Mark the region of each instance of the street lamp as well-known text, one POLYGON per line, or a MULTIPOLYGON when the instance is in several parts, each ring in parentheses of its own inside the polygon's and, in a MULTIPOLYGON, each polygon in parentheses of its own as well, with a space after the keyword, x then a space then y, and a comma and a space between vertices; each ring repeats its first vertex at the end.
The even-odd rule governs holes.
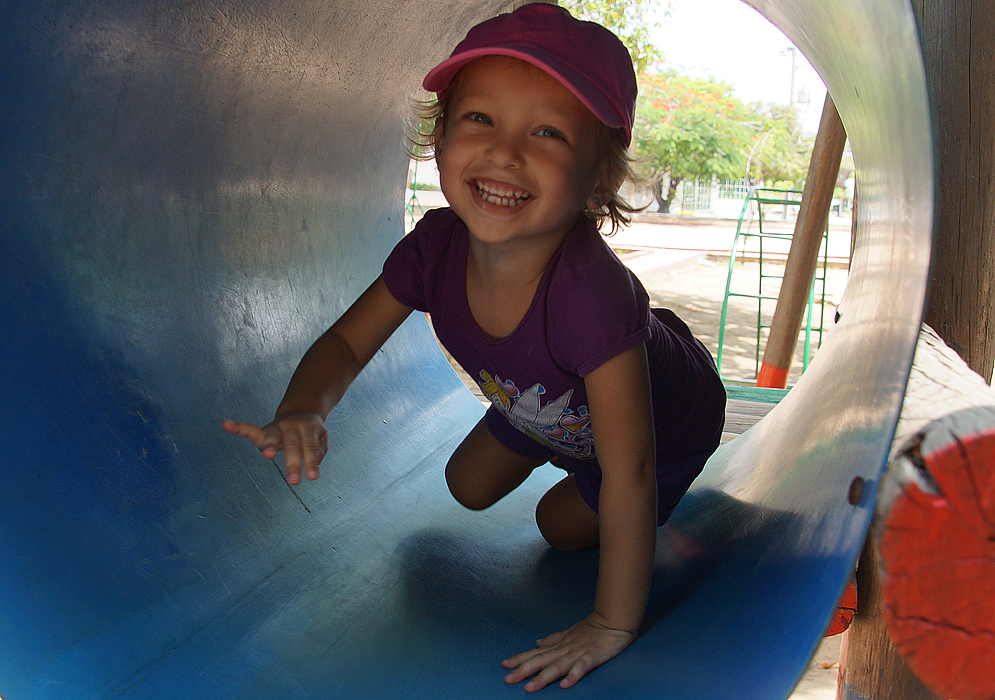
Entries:
POLYGON ((782 56, 786 56, 790 52, 792 61, 790 79, 790 90, 788 106, 793 106, 795 97, 794 86, 795 73, 797 69, 796 60, 797 49, 793 45, 780 52, 782 56))

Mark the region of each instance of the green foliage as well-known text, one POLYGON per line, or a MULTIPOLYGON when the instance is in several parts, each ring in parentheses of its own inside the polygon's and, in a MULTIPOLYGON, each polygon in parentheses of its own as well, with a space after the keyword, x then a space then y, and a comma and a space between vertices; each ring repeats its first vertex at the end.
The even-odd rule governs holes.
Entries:
POLYGON ((640 83, 633 146, 641 174, 653 188, 662 210, 666 211, 679 183, 684 180, 708 180, 714 177, 727 180, 778 181, 800 186, 806 175, 813 139, 803 139, 794 108, 757 102, 748 106, 732 95, 732 86, 712 78, 696 79, 670 72, 658 72, 664 55, 652 42, 652 32, 660 26, 656 19, 668 16, 671 4, 657 0, 559 0, 576 17, 598 22, 615 32, 629 48, 640 83), (670 182, 666 196, 662 191, 664 182, 670 182))
POLYGON ((765 103, 752 103, 748 108, 758 126, 757 137, 751 149, 746 176, 755 182, 778 182, 789 183, 791 188, 800 188, 807 174, 814 137, 803 137, 798 123, 796 110, 792 107, 765 103))
POLYGON ((711 78, 693 78, 672 72, 641 75, 633 144, 640 174, 651 185, 662 211, 669 211, 669 205, 680 182, 712 179, 735 180, 747 177, 753 180, 801 182, 806 174, 811 141, 802 140, 793 108, 757 103, 747 106, 732 94, 730 85, 711 78), (670 184, 663 192, 665 181, 670 184))
POLYGON ((652 30, 659 27, 659 23, 652 20, 656 13, 669 14, 669 3, 664 3, 657 0, 562 0, 559 4, 566 8, 576 17, 601 24, 616 33, 628 49, 632 58, 637 74, 645 71, 663 60, 663 56, 659 49, 653 44, 651 36, 652 30))
POLYGON ((662 211, 667 211, 677 185, 684 180, 710 179, 715 176, 721 179, 742 178, 755 131, 748 120, 749 115, 739 100, 731 95, 731 87, 712 78, 698 79, 669 72, 641 76, 640 93, 637 103, 634 148, 640 174, 653 186, 662 211), (669 196, 662 196, 662 182, 669 175, 669 196))

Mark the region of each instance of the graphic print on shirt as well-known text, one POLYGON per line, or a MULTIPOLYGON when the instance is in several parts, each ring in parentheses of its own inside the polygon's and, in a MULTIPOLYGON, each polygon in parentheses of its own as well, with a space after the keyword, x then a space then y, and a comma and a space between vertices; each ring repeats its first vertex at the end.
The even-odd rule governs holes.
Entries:
POLYGON ((512 380, 503 380, 497 375, 493 376, 485 370, 481 370, 479 384, 484 394, 515 428, 559 453, 578 459, 590 459, 595 457, 593 434, 590 425, 590 418, 587 406, 582 406, 575 412, 568 407, 573 393, 573 388, 559 397, 543 404, 542 399, 547 390, 539 383, 522 393, 512 380))

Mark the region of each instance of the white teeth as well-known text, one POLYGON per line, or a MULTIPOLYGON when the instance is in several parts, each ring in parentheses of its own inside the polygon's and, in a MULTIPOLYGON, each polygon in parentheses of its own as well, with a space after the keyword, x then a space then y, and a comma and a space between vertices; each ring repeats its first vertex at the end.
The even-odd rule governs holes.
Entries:
POLYGON ((486 185, 476 182, 475 184, 477 191, 481 198, 490 203, 506 207, 515 206, 530 198, 530 194, 526 192, 518 190, 510 190, 486 185))

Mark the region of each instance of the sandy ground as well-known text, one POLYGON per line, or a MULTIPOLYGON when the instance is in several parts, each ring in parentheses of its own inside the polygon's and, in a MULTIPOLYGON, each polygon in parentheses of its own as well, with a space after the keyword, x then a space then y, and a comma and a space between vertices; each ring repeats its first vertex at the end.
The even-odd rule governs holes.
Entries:
MULTIPOLYGON (((665 250, 647 253, 631 260, 637 274, 649 293, 652 305, 670 308, 685 321, 720 362, 720 369, 724 378, 732 380, 754 380, 763 354, 770 322, 776 303, 773 299, 756 299, 760 295, 776 298, 784 265, 778 261, 763 263, 764 277, 761 288, 761 265, 755 260, 738 260, 730 273, 729 256, 705 252, 677 253, 665 250), (720 329, 727 282, 731 293, 726 308, 721 358, 719 354, 720 329), (760 328, 758 333, 758 312, 760 316, 760 328), (654 260, 663 264, 656 267, 654 260)), ((810 362, 821 343, 832 331, 836 309, 845 287, 847 270, 840 266, 830 266, 818 273, 825 276, 825 295, 821 291, 822 282, 817 282, 817 297, 825 303, 813 303, 808 355, 810 362)), ((800 336, 789 381, 794 384, 805 366, 805 333, 800 336)))
POLYGON ((837 696, 841 635, 837 635, 823 640, 808 668, 788 700, 835 700, 837 696))

